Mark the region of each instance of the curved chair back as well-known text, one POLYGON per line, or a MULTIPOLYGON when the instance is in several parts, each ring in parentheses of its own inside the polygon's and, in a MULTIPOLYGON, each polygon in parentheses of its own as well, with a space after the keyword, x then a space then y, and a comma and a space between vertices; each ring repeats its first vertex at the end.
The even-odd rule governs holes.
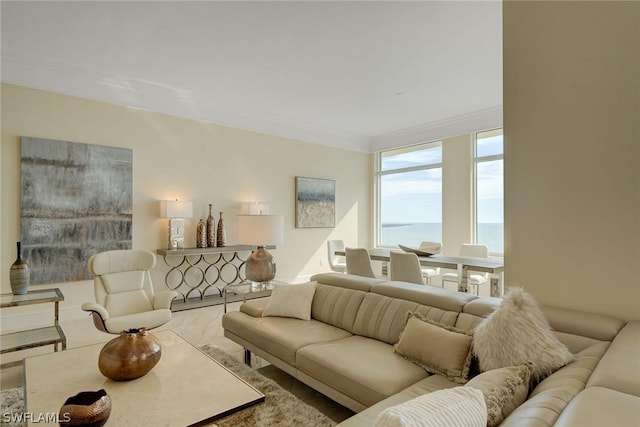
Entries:
POLYGON ((105 307, 111 316, 123 316, 153 310, 154 291, 149 271, 155 266, 156 260, 155 255, 147 250, 117 250, 99 253, 89 258, 88 269, 94 277, 94 287, 96 302, 105 307))
POLYGON ((484 258, 488 258, 489 254, 488 246, 480 244, 463 244, 460 249, 459 254, 462 257, 471 257, 484 258))
POLYGON ((374 278, 375 276, 373 272, 371 261, 367 249, 361 248, 345 248, 346 256, 347 273, 361 276, 374 278))
POLYGON ((391 268, 390 276, 391 280, 396 280, 419 284, 424 284, 422 277, 422 272, 419 260, 416 254, 412 253, 395 251, 390 251, 390 270, 391 268))
POLYGON ((328 258, 330 269, 337 272, 346 273, 346 260, 344 256, 335 255, 335 251, 345 251, 345 246, 343 240, 327 240, 328 258))

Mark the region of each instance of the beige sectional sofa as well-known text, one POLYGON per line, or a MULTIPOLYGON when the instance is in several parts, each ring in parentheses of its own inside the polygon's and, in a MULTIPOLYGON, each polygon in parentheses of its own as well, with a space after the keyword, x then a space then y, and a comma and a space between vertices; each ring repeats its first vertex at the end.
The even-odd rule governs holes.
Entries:
MULTIPOLYGON (((269 299, 249 301, 241 305, 240 311, 226 313, 222 321, 225 336, 358 414, 343 422, 340 426, 371 426, 377 415, 383 410, 429 392, 460 386, 443 376, 428 374, 425 370, 394 352, 393 345, 397 343, 405 324, 407 312, 416 312, 431 320, 463 330, 471 330, 501 304, 498 298, 481 298, 436 287, 416 285, 335 273, 324 273, 311 277, 317 284, 311 307, 311 320, 277 317, 261 317, 269 299)), ((501 423, 505 426, 640 426, 640 320, 628 323, 610 317, 550 307, 541 307, 558 339, 575 355, 574 360, 540 382, 530 393, 526 401, 501 423)))

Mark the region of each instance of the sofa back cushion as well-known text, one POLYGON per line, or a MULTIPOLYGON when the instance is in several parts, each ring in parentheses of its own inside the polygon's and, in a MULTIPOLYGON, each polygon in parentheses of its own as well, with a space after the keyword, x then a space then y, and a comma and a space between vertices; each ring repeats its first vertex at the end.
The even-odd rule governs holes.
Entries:
POLYGON ((311 317, 316 320, 335 326, 353 333, 353 328, 357 313, 366 293, 363 291, 318 283, 316 289, 311 308, 311 317))
POLYGON ((415 302, 402 299, 392 298, 374 293, 366 293, 357 314, 352 333, 379 340, 391 344, 397 343, 406 323, 408 312, 416 312, 431 320, 450 326, 454 325, 458 313, 419 304, 415 302))

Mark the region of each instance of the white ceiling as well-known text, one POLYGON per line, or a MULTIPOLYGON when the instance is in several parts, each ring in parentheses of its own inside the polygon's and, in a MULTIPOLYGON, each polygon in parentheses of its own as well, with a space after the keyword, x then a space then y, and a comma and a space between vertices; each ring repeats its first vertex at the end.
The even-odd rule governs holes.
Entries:
POLYGON ((502 5, 500 1, 392 1, 382 2, 346 1, 225 2, 215 1, 70 2, 48 1, 1 1, 1 78, 4 82, 274 134, 364 152, 452 135, 458 130, 462 132, 502 125, 502 5))

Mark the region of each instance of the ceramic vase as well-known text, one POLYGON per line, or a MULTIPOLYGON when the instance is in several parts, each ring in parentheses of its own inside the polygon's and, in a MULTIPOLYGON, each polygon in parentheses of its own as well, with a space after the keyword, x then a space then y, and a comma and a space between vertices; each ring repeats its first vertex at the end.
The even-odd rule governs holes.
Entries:
POLYGON ((161 346, 159 340, 153 335, 147 332, 145 328, 122 331, 118 337, 108 342, 101 350, 98 363, 100 372, 106 377, 116 381, 126 381, 135 379, 144 376, 157 364, 161 356, 161 346))
POLYGON ((217 227, 217 245, 218 247, 222 247, 226 246, 226 233, 225 228, 224 221, 222 217, 222 212, 220 212, 220 215, 217 227))
POLYGON ((22 259, 21 248, 21 242, 17 242, 17 258, 10 269, 10 281, 12 293, 16 295, 22 295, 27 293, 30 282, 30 269, 27 263, 22 259))
POLYGON ((67 399, 64 403, 59 412, 59 424, 64 427, 71 426, 83 426, 100 427, 104 425, 109 418, 111 411, 111 401, 110 397, 104 389, 96 391, 89 391, 81 392, 67 399))
POLYGON ((207 246, 207 228, 206 223, 204 219, 200 219, 197 225, 196 238, 196 247, 199 248, 206 248, 207 246))
POLYGON ((212 204, 209 204, 209 216, 208 214, 206 225, 207 247, 216 247, 215 219, 212 214, 212 204))

